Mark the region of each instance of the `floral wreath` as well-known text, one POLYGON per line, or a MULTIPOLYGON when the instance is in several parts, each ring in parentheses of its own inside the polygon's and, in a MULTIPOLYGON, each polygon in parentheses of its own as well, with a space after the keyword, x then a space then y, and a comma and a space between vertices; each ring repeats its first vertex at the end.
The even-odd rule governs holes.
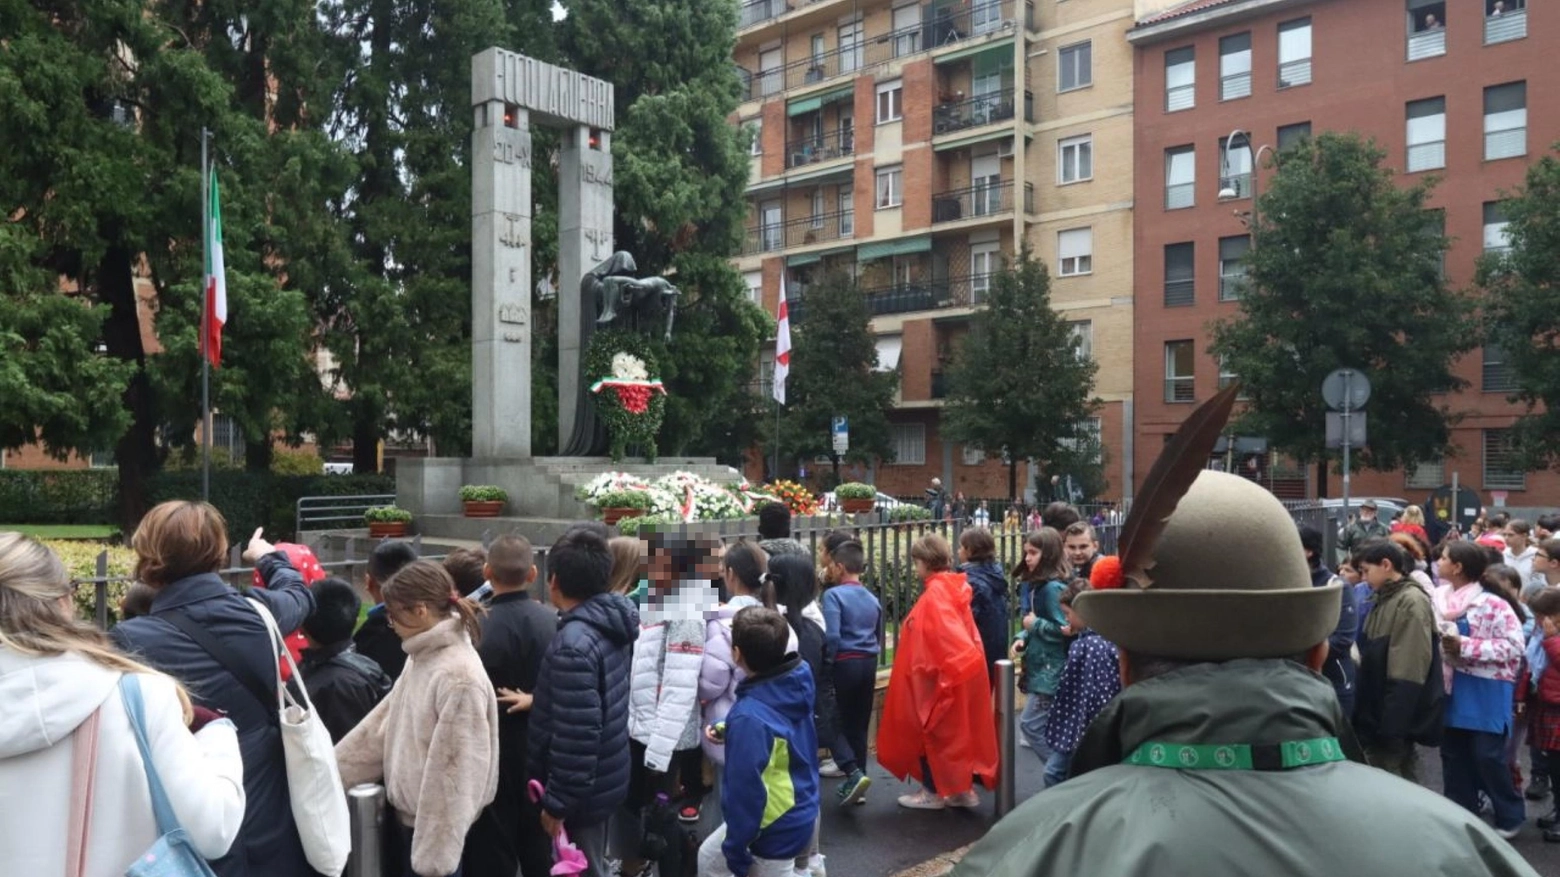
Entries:
POLYGON ((597 413, 609 433, 612 460, 621 462, 629 446, 642 447, 645 458, 653 463, 658 454, 657 436, 665 414, 666 392, 661 379, 652 377, 658 368, 647 339, 637 333, 613 329, 598 332, 592 338, 586 353, 585 374, 597 378, 589 389, 595 400, 597 413))

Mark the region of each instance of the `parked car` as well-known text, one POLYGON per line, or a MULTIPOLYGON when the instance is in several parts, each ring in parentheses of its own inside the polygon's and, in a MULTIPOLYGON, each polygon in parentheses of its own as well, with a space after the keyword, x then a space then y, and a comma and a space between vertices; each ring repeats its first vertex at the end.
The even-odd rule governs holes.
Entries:
MULTIPOLYGON (((874 511, 884 512, 906 503, 878 490, 875 495, 875 502, 874 511)), ((830 512, 838 510, 838 502, 832 490, 820 496, 819 501, 819 512, 830 512)))
MULTIPOLYGON (((1384 523, 1391 524, 1411 502, 1399 497, 1361 497, 1351 497, 1349 503, 1349 517, 1357 517, 1360 504, 1369 499, 1377 504, 1378 519, 1384 523)), ((1327 511, 1328 519, 1340 528, 1348 523, 1343 514, 1343 502, 1341 498, 1328 498, 1319 501, 1327 511)))

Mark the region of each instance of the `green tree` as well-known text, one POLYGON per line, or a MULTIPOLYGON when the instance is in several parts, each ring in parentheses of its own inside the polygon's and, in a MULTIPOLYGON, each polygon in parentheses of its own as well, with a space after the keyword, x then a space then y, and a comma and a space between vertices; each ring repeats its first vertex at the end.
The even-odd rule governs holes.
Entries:
MULTIPOLYGON (((674 340, 658 354, 670 394, 660 445, 668 453, 712 453, 732 462, 758 438, 761 403, 753 394, 751 381, 757 348, 771 322, 747 298, 742 280, 729 260, 740 248, 748 205, 744 194, 750 166, 745 133, 729 123, 740 99, 740 83, 731 60, 737 21, 736 6, 726 0, 568 0, 558 39, 564 59, 585 73, 614 83, 617 128, 612 137, 616 202, 615 247, 632 252, 642 274, 669 274, 682 292, 674 340)), ((578 280, 563 279, 565 290, 578 280)))
POLYGON ((1524 186, 1503 203, 1509 250, 1490 252, 1481 259, 1477 281, 1487 294, 1483 306, 1487 342, 1504 353, 1515 381, 1514 399, 1526 405, 1525 414, 1515 424, 1516 446, 1526 467, 1537 469, 1560 464, 1560 354, 1556 347, 1560 335, 1560 223, 1560 153, 1550 153, 1529 166, 1524 186))
POLYGON ((1043 464, 1065 457, 1088 435, 1087 422, 1099 405, 1092 396, 1096 363, 1078 355, 1073 329, 1050 305, 1049 276, 1045 266, 1025 252, 1010 266, 992 276, 986 305, 972 316, 969 332, 957 347, 948 371, 948 394, 942 420, 942 434, 950 439, 1007 455, 1010 498, 1018 495, 1017 466, 1029 457, 1043 464))
POLYGON ((850 276, 832 272, 807 289, 801 319, 791 319, 792 348, 791 365, 781 419, 780 450, 786 459, 833 456, 831 430, 833 416, 846 416, 850 424, 850 450, 840 460, 869 463, 876 459, 893 460, 893 451, 887 412, 891 408, 898 376, 877 370, 877 353, 865 300, 850 276))
POLYGON ((1327 374, 1342 366, 1364 371, 1371 383, 1369 447, 1354 450, 1354 465, 1388 471, 1451 453, 1450 430, 1457 416, 1433 396, 1467 386, 1450 371, 1455 360, 1478 342, 1468 328, 1472 313, 1471 298, 1446 284, 1441 266, 1448 243, 1426 210, 1434 180, 1400 186, 1392 169, 1381 166, 1385 152, 1357 135, 1328 132, 1294 145, 1276 158, 1276 172, 1261 199, 1237 315, 1214 325, 1211 352, 1240 378, 1250 403, 1237 428, 1267 437, 1274 448, 1304 463, 1318 461, 1318 491, 1325 496, 1327 460, 1335 453, 1325 449, 1325 406, 1319 390, 1327 374))

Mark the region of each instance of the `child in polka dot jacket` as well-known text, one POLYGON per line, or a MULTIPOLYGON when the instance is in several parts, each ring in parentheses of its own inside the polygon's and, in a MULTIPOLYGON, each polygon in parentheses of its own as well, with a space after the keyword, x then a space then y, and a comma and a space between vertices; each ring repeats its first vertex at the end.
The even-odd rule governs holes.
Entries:
POLYGON ((1067 779, 1073 754, 1086 728, 1107 703, 1120 692, 1120 675, 1117 649, 1113 644, 1085 626, 1072 607, 1074 598, 1089 587, 1087 580, 1075 579, 1060 597, 1062 611, 1067 621, 1063 634, 1073 638, 1045 727, 1045 740, 1052 750, 1044 770, 1044 786, 1048 788, 1067 779))

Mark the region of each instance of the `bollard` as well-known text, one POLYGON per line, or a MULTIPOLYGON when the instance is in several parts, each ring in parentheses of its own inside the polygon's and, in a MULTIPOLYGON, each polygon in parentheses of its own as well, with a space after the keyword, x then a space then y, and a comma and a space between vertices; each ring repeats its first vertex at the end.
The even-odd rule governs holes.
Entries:
POLYGON ((996 661, 997 677, 996 681, 997 703, 996 715, 999 750, 999 775, 996 793, 996 815, 999 820, 1013 810, 1016 805, 1015 692, 1016 686, 1014 662, 1007 658, 996 661))
POLYGON ((383 871, 381 858, 383 847, 383 822, 385 810, 385 788, 377 784, 363 784, 352 787, 348 792, 352 847, 347 870, 347 877, 381 877, 383 871))

